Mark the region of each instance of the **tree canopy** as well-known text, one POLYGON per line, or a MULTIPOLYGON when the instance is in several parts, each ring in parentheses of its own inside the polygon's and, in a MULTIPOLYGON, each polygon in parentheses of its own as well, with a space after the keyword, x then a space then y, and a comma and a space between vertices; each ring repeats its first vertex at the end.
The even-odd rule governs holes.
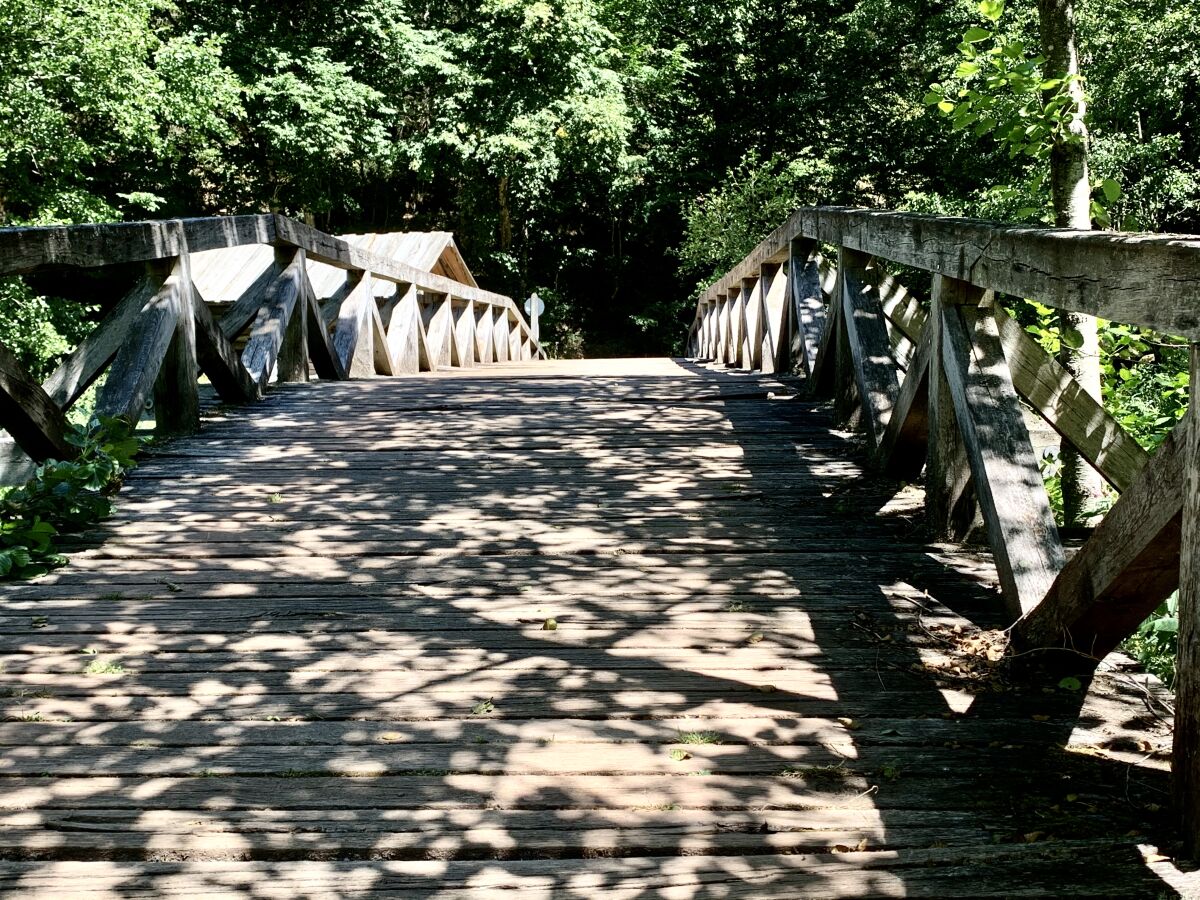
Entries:
MULTIPOLYGON (((261 0, 0 0, 0 216, 6 225, 276 210, 333 230, 452 229, 487 285, 521 296, 536 290, 548 301, 544 332, 551 341, 601 354, 675 350, 694 288, 738 258, 798 202, 830 202, 1034 220, 1043 216, 1038 159, 978 135, 980 120, 948 122, 926 98, 932 83, 952 90, 970 79, 959 44, 970 29, 989 24, 977 2, 916 0, 736 0, 724 4, 645 0, 483 0, 471 4, 422 0, 268 3, 261 0)), ((1083 0, 1079 39, 1090 107, 1094 173, 1114 225, 1157 230, 1200 230, 1198 0, 1083 0)), ((1036 3, 1018 0, 997 17, 996 42, 1036 48, 1036 3)))

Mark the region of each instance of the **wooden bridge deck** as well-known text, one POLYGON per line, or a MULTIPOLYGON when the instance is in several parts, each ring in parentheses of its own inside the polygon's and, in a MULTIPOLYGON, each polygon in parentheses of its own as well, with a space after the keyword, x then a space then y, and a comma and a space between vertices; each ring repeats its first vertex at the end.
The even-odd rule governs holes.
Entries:
POLYGON ((830 429, 828 414, 769 378, 647 360, 501 366, 408 378, 286 386, 150 459, 133 475, 105 532, 55 575, 2 590, 3 721, 0 729, 0 888, 6 896, 181 896, 315 897, 388 890, 420 896, 719 897, 1170 895, 1137 845, 1153 845, 1166 796, 1161 711, 1136 676, 1101 672, 1086 694, 1049 685, 1012 686, 987 664, 988 627, 1002 614, 987 556, 921 542, 916 493, 865 476, 853 438, 830 429))

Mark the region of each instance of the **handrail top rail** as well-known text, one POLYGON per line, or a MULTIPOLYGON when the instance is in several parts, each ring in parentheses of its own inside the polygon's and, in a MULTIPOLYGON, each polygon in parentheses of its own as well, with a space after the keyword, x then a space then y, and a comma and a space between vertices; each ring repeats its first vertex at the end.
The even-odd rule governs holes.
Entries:
POLYGON ((988 290, 1034 299, 1046 305, 1200 340, 1200 236, 1090 231, 1005 224, 976 219, 945 217, 874 209, 826 206, 801 208, 757 246, 736 267, 701 293, 699 304, 713 303, 740 289, 744 278, 757 278, 761 265, 781 263, 789 257, 793 240, 805 240, 842 246, 904 265, 955 278, 988 290))
POLYGON ((415 286, 419 289, 512 310, 518 309, 512 298, 444 277, 373 253, 286 216, 275 214, 251 214, 233 216, 182 218, 128 222, 50 226, 27 226, 0 228, 0 276, 27 274, 45 266, 71 266, 90 268, 123 263, 144 262, 176 256, 183 252, 198 252, 256 244, 300 247, 311 260, 347 270, 368 271, 377 278, 415 286))

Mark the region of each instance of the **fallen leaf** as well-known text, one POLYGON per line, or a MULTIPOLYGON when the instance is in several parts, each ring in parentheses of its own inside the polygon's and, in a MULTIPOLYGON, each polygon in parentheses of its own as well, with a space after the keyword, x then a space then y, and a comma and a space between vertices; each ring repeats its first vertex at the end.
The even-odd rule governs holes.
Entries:
POLYGON ((839 717, 838 720, 841 724, 849 730, 854 731, 859 730, 861 727, 860 723, 856 722, 854 719, 846 717, 839 717))
POLYGON ((403 740, 403 735, 398 732, 383 732, 379 734, 379 740, 385 742, 395 742, 403 740))
POLYGON ((542 630, 547 631, 552 631, 557 630, 558 624, 555 618, 547 618, 542 625, 542 630))
POLYGON ((747 641, 750 643, 756 643, 761 642, 764 638, 764 634, 761 632, 756 632, 751 634, 747 641))
POLYGON ((684 761, 692 758, 692 754, 686 750, 675 748, 670 751, 670 758, 675 761, 684 761))

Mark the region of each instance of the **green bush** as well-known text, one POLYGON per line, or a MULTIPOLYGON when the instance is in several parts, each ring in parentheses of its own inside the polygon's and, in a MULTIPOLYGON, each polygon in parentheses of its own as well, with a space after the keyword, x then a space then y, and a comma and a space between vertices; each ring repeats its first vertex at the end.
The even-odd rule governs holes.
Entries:
POLYGON ((123 421, 107 418, 92 420, 86 427, 72 426, 66 439, 79 450, 78 456, 70 461, 49 460, 38 467, 33 478, 25 485, 8 491, 0 501, 0 578, 22 578, 37 575, 65 562, 64 557, 55 550, 55 540, 59 534, 78 530, 108 516, 111 511, 111 496, 126 471, 133 467, 139 441, 123 421))

